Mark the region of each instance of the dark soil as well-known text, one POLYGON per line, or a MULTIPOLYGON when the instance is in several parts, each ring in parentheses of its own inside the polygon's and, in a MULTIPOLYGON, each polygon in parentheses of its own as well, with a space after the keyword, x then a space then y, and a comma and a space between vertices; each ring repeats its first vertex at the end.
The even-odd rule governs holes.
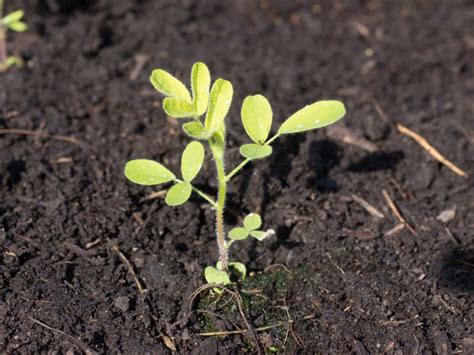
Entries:
MULTIPOLYGON (((474 353, 474 191, 474 6, 470 0, 422 1, 371 1, 141 0, 20 0, 7 2, 7 9, 25 8, 29 32, 9 35, 9 49, 23 56, 29 65, 0 74, 0 128, 22 129, 76 138, 75 142, 3 131, 0 137, 0 350, 7 353, 67 352, 84 353, 167 353, 173 341, 179 353, 211 354, 240 352, 439 354, 454 352, 474 353), (232 80, 236 94, 229 118, 229 168, 240 162, 237 146, 247 141, 239 119, 240 102, 246 95, 259 92, 271 99, 277 123, 307 103, 326 97, 343 100, 349 112, 343 123, 352 133, 376 146, 372 153, 334 138, 325 130, 282 138, 270 158, 247 168, 232 182, 228 208, 240 215, 253 211, 261 213, 266 227, 276 229, 276 237, 261 243, 249 240, 232 250, 232 259, 244 262, 253 273, 240 288, 243 309, 252 329, 280 323, 278 327, 241 335, 203 337, 198 332, 246 329, 234 299, 224 292, 220 299, 210 298, 208 289, 197 296, 190 311, 190 295, 203 284, 202 270, 216 261, 212 213, 198 198, 179 208, 168 208, 161 199, 143 202, 142 198, 157 190, 128 184, 122 173, 126 160, 144 156, 164 162, 177 171, 181 151, 188 139, 181 133, 179 124, 166 118, 159 105, 161 98, 148 82, 149 72, 159 66, 185 80, 194 61, 206 61, 214 75, 232 80), (470 178, 462 178, 435 160, 412 140, 400 134, 392 125, 397 121, 423 135, 449 159, 470 173, 470 178), (405 229, 386 237, 385 233, 398 223, 386 203, 382 191, 387 191, 417 235, 405 229), (352 194, 362 197, 384 214, 384 219, 375 219, 353 200, 352 194), (146 292, 140 294, 127 266, 114 246, 129 260, 146 292), (137 64, 136 54, 149 58, 134 80, 130 76, 137 64), (455 218, 445 223, 435 218, 442 212, 455 207, 455 218), (375 109, 380 105, 386 117, 375 109)), ((214 170, 210 162, 198 179, 199 186, 212 194, 214 170)), ((229 228, 239 220, 228 213, 229 228)))

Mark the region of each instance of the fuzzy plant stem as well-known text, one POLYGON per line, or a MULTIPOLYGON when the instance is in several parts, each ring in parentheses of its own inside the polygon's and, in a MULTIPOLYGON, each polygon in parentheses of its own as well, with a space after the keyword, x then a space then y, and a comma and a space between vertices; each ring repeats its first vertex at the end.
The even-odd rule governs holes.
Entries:
MULTIPOLYGON (((4 27, 0 21, 0 64, 3 64, 6 60, 7 56, 6 41, 6 31, 4 27)), ((2 19, 3 19, 3 0, 0 0, 0 20, 2 19)))
POLYGON ((210 146, 216 166, 218 181, 218 187, 217 206, 215 211, 216 215, 216 234, 219 254, 220 270, 227 270, 228 260, 228 248, 226 247, 226 243, 224 231, 224 217, 225 201, 227 190, 227 184, 224 161, 224 138, 218 134, 213 137, 209 142, 210 146))

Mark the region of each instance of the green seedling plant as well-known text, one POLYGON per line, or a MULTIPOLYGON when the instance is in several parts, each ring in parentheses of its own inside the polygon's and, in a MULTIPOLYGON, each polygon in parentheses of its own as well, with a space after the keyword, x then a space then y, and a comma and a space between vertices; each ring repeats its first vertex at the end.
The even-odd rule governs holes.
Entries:
POLYGON ((251 161, 266 158, 272 154, 272 143, 281 136, 317 129, 334 123, 343 117, 346 111, 343 103, 336 101, 318 101, 304 107, 286 119, 274 134, 269 138, 272 126, 273 114, 269 101, 261 94, 246 97, 241 108, 241 117, 244 129, 252 142, 240 146, 240 153, 244 160, 227 174, 225 164, 226 142, 226 117, 232 102, 233 88, 229 81, 219 78, 211 85, 211 77, 207 66, 200 61, 193 65, 191 73, 191 93, 181 81, 162 69, 157 69, 152 72, 150 80, 154 87, 165 96, 162 106, 167 115, 174 118, 186 120, 182 126, 183 132, 193 140, 184 149, 181 159, 181 177, 179 178, 166 167, 155 161, 144 159, 130 160, 125 167, 125 174, 128 179, 136 184, 149 186, 167 183, 173 184, 166 194, 165 202, 170 206, 178 206, 188 201, 193 192, 210 204, 215 214, 215 229, 219 256, 216 266, 205 267, 204 275, 207 282, 211 284, 226 285, 231 283, 229 268, 246 278, 246 268, 244 264, 234 261, 229 261, 229 250, 234 243, 251 237, 261 241, 273 235, 274 230, 261 230, 262 223, 261 218, 257 213, 251 213, 243 219, 243 225, 235 227, 226 233, 224 227, 224 216, 228 182, 251 161), (194 186, 193 181, 200 171, 205 159, 205 149, 203 142, 209 147, 215 166, 218 185, 217 198, 214 199, 194 186))
POLYGON ((5 16, 3 16, 3 0, 0 0, 0 69, 3 70, 8 68, 14 65, 20 66, 22 62, 21 58, 14 56, 8 56, 7 53, 6 37, 6 33, 10 30, 17 32, 22 32, 26 31, 28 27, 26 23, 22 21, 24 14, 24 10, 17 10, 8 14, 5 16))

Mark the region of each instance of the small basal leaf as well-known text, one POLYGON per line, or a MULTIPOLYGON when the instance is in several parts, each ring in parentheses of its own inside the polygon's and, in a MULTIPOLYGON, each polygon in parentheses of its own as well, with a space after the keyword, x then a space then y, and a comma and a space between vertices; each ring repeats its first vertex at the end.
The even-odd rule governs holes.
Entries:
POLYGON ((191 182, 199 172, 202 166, 204 159, 205 152, 204 151, 204 146, 200 142, 194 141, 188 144, 183 152, 181 162, 181 170, 183 178, 186 182, 191 182))
POLYGON ((283 134, 296 133, 319 128, 333 124, 344 116, 346 112, 344 105, 338 101, 330 100, 332 101, 318 101, 299 110, 285 121, 281 126, 279 130, 279 134, 283 134))
POLYGON ((255 231, 255 230, 250 232, 250 235, 260 241, 272 236, 275 235, 275 231, 271 229, 270 229, 266 231, 255 231))
POLYGON ((208 283, 210 284, 227 285, 231 283, 230 279, 226 271, 222 271, 212 266, 207 266, 204 271, 204 275, 207 282, 208 283))
POLYGON ((189 122, 184 124, 182 127, 185 133, 194 139, 207 140, 210 136, 209 132, 206 131, 203 125, 199 122, 193 121, 194 122, 189 122))
POLYGON ((1 22, 5 27, 9 27, 11 23, 17 22, 22 19, 24 15, 24 11, 22 10, 17 10, 13 12, 12 12, 7 15, 2 19, 1 18, 1 22))
POLYGON ((228 266, 233 268, 237 270, 242 276, 242 280, 245 280, 246 274, 247 276, 247 271, 246 267, 243 263, 237 262, 232 262, 228 263, 228 266))
POLYGON ((27 24, 21 21, 18 21, 10 23, 7 27, 16 32, 22 32, 26 31, 28 27, 27 24))
POLYGON ((150 77, 150 80, 153 85, 158 91, 167 96, 186 101, 191 103, 191 96, 188 90, 184 84, 176 78, 167 72, 161 69, 154 69, 150 77))
POLYGON ((239 150, 241 155, 246 158, 252 160, 257 159, 261 159, 271 155, 272 151, 272 147, 268 145, 250 144, 243 144, 245 145, 241 146, 239 150))
POLYGON ((188 182, 180 182, 171 187, 168 191, 165 200, 166 204, 170 206, 177 206, 182 204, 186 202, 190 197, 192 190, 192 185, 188 182))
POLYGON ((247 230, 250 231, 260 228, 260 227, 262 223, 261 218, 258 214, 254 213, 250 213, 252 214, 247 215, 244 220, 244 225, 247 230))
POLYGON ((187 101, 170 97, 163 99, 163 109, 167 115, 174 118, 178 118, 189 117, 193 115, 193 108, 191 104, 187 101))
POLYGON ((249 235, 249 231, 246 229, 241 227, 237 227, 230 230, 230 231, 228 235, 230 239, 237 240, 241 240, 246 239, 249 235))
POLYGON ((198 62, 193 65, 192 69, 191 78, 191 82, 193 97, 193 108, 194 112, 200 116, 206 112, 208 106, 209 98, 209 92, 211 79, 209 70, 205 64, 201 62, 198 62))
POLYGON ((269 102, 263 95, 255 95, 246 97, 243 103, 241 111, 241 117, 245 130, 249 136, 255 143, 262 144, 267 140, 270 130, 272 122, 272 110, 269 102))
POLYGON ((222 122, 227 114, 231 104, 233 94, 233 90, 232 85, 229 81, 222 79, 217 79, 213 85, 211 90, 210 97, 209 106, 206 117, 205 122, 205 126, 208 131, 212 133, 216 131, 220 128, 222 122))
POLYGON ((139 159, 135 160, 128 161, 125 167, 125 176, 131 181, 137 184, 144 185, 155 185, 171 181, 175 179, 175 175, 165 167, 159 163, 151 160, 143 159, 139 159))

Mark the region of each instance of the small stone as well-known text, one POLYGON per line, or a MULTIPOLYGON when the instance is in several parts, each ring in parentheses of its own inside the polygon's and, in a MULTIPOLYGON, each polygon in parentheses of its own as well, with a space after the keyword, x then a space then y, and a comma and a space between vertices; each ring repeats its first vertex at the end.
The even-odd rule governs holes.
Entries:
POLYGON ((441 212, 436 218, 438 220, 444 223, 447 223, 455 218, 456 212, 455 208, 451 208, 453 209, 448 209, 441 212))
POLYGON ((119 296, 115 298, 114 299, 114 305, 119 309, 124 312, 128 311, 129 310, 130 300, 128 297, 124 296, 119 296))

